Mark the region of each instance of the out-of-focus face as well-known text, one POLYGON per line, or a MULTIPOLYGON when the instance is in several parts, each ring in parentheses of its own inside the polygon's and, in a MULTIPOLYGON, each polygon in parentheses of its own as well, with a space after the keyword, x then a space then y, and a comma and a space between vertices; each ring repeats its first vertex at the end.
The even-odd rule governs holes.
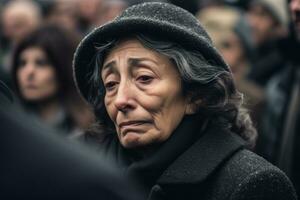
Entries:
POLYGON ((229 65, 234 76, 241 76, 245 74, 240 74, 243 70, 246 61, 245 60, 245 50, 244 50, 240 40, 237 35, 232 32, 232 33, 226 35, 223 39, 217 40, 216 46, 220 51, 224 59, 228 65, 229 65))
POLYGON ((130 148, 141 147, 164 141, 169 138, 172 133, 181 121, 185 114, 191 114, 187 100, 182 93, 181 79, 176 67, 167 57, 143 47, 137 39, 123 41, 108 54, 105 60, 102 68, 101 75, 106 91, 105 98, 105 106, 112 121, 114 122, 120 143, 126 148, 130 148))
POLYGON ((294 25, 298 40, 300 40, 300 0, 291 0, 290 4, 289 5, 291 11, 292 17, 292 18, 294 25))
POLYGON ((127 5, 126 3, 122 1, 118 1, 114 2, 113 1, 109 2, 110 1, 105 1, 103 4, 102 8, 101 9, 101 13, 100 11, 96 21, 96 25, 95 23, 94 26, 98 26, 107 23, 107 22, 112 20, 117 16, 125 9, 126 9, 127 5))
POLYGON ((22 1, 18 2, 17 2, 4 10, 2 14, 2 22, 4 35, 8 38, 14 43, 16 43, 23 39, 26 36, 38 27, 40 23, 40 16, 38 15, 38 11, 34 9, 31 5, 27 5, 27 3, 22 3, 22 1))
POLYGON ((58 89, 58 83, 56 79, 56 75, 54 67, 50 64, 46 55, 44 51, 37 47, 31 47, 24 50, 20 55, 18 63, 17 75, 17 79, 21 94, 24 99, 28 101, 38 101, 53 97, 57 95, 58 89))
POLYGON ((55 24, 64 28, 72 31, 76 31, 77 25, 76 4, 77 2, 73 0, 56 0, 55 5, 52 11, 49 15, 47 20, 51 23, 55 24))
POLYGON ((99 11, 100 10, 103 3, 103 0, 89 0, 85 1, 79 0, 75 2, 78 8, 79 15, 90 22, 90 23, 96 18, 99 11))
POLYGON ((257 4, 253 4, 250 8, 248 15, 249 22, 253 32, 253 37, 255 41, 255 43, 259 45, 260 44, 269 39, 273 37, 274 31, 275 21, 274 19, 268 11, 261 5, 257 4))

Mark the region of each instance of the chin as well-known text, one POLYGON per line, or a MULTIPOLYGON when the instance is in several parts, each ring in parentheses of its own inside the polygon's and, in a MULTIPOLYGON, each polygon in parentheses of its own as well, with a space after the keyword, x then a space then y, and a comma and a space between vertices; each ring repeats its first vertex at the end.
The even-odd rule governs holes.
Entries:
POLYGON ((26 95, 25 97, 24 95, 24 99, 27 101, 32 102, 37 102, 41 100, 42 98, 39 96, 30 95, 26 95))
POLYGON ((24 99, 29 102, 36 102, 40 101, 41 98, 40 97, 30 96, 24 96, 24 99))
POLYGON ((134 137, 130 138, 128 138, 124 139, 124 137, 121 141, 122 146, 127 149, 131 149, 144 146, 144 144, 138 139, 140 138, 134 137))
POLYGON ((144 139, 142 134, 132 132, 130 132, 121 138, 121 143, 124 148, 131 149, 135 148, 144 147, 150 145, 152 143, 154 143, 150 140, 146 140, 144 139))
POLYGON ((30 102, 46 102, 51 101, 56 98, 57 98, 56 94, 48 93, 31 92, 23 92, 22 94, 22 98, 27 101, 30 102))

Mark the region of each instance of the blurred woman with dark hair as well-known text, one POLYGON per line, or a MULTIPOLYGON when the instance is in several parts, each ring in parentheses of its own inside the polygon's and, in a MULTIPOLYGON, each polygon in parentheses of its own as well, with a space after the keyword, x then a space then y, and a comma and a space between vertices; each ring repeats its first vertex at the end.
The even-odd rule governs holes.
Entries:
POLYGON ((47 25, 35 31, 19 43, 14 52, 12 64, 12 71, 13 81, 15 85, 16 92, 22 104, 27 111, 35 114, 45 122, 54 127, 69 133, 71 137, 75 137, 81 133, 80 129, 88 126, 92 120, 92 115, 88 108, 78 95, 72 77, 72 57, 78 40, 69 33, 62 29, 52 25, 47 25))

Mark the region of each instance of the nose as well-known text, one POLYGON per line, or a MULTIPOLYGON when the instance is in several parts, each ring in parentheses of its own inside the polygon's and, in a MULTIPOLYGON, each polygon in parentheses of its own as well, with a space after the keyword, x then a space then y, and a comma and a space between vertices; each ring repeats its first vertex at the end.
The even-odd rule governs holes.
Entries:
POLYGON ((24 74, 28 79, 32 78, 34 74, 35 68, 33 64, 28 63, 26 64, 21 68, 24 74))
POLYGON ((114 104, 117 109, 122 112, 127 112, 134 109, 136 107, 135 98, 135 93, 132 85, 127 83, 120 83, 118 88, 117 93, 114 104))

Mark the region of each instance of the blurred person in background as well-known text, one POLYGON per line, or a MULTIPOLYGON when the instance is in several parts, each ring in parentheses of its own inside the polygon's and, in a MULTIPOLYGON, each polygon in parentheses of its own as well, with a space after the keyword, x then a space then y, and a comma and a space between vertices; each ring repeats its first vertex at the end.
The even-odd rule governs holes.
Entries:
POLYGON ((287 8, 285 0, 254 0, 249 2, 248 13, 248 19, 251 26, 254 40, 256 47, 256 57, 254 60, 253 66, 250 71, 249 78, 264 87, 272 75, 282 69, 286 64, 280 51, 278 47, 278 40, 282 38, 287 34, 288 30, 288 25, 289 21, 288 17, 287 8))
POLYGON ((35 1, 25 0, 13 0, 15 1, 10 1, 4 6, 2 14, 2 23, 4 35, 10 40, 12 44, 15 44, 21 40, 39 26, 41 22, 41 11, 39 5, 34 2, 35 1))
POLYGON ((293 187, 284 173, 260 157, 246 149, 254 146, 256 136, 256 132, 248 113, 242 106, 242 96, 236 88, 230 69, 212 43, 212 41, 197 19, 189 12, 171 4, 154 2, 139 4, 128 8, 118 17, 93 31, 82 40, 74 56, 74 74, 78 88, 83 96, 94 108, 97 118, 97 126, 88 133, 99 142, 98 147, 103 149, 108 159, 116 162, 121 168, 122 173, 137 179, 147 192, 148 199, 190 199, 239 200, 244 199, 255 200, 278 199, 296 200, 293 187))
POLYGON ((247 76, 252 65, 253 50, 253 41, 249 25, 242 11, 228 6, 216 6, 214 7, 208 7, 201 10, 197 15, 197 17, 211 36, 214 43, 227 63, 230 67, 234 77, 237 89, 244 94, 244 104, 250 111, 252 119, 256 124, 259 120, 264 100, 264 92, 262 88, 253 81, 249 80, 247 76))
POLYGON ((27 35, 37 28, 41 23, 42 17, 40 8, 36 2, 29 0, 12 0, 3 5, 0 16, 1 22, 1 29, 3 36, 7 42, 4 47, 4 44, 0 44, 0 49, 1 47, 0 53, 3 55, 0 55, 0 67, 1 67, 0 71, 1 75, 0 76, 2 80, 10 86, 11 86, 11 80, 9 76, 10 68, 9 69, 11 57, 11 52, 15 45, 27 35))
POLYGON ((17 95, 25 110, 35 115, 48 125, 64 131, 69 137, 78 137, 82 132, 82 128, 87 127, 92 120, 92 115, 88 108, 78 95, 72 77, 72 71, 71 66, 73 53, 77 44, 76 39, 72 39, 72 34, 56 26, 50 25, 42 27, 29 35, 17 44, 13 57, 12 64, 12 78, 15 85, 17 95))
POLYGON ((102 8, 102 6, 103 0, 78 0, 77 3, 79 19, 79 23, 80 29, 84 34, 92 29, 94 24, 97 24, 97 21, 99 17, 99 13, 102 8))
POLYGON ((91 25, 94 27, 97 27, 104 24, 105 23, 112 20, 122 12, 122 11, 128 7, 128 2, 125 0, 103 0, 102 7, 101 5, 101 9, 98 13, 98 16, 95 24, 91 25))
POLYGON ((263 131, 261 135, 258 139, 257 152, 286 172, 286 174, 290 177, 294 184, 298 195, 300 194, 300 134, 300 58, 299 54, 300 50, 300 0, 289 0, 289 7, 291 14, 292 23, 291 24, 289 37, 282 41, 280 46, 284 56, 288 64, 271 78, 266 88, 266 97, 267 101, 266 110, 264 114, 262 123, 263 127, 263 131))
POLYGON ((45 19, 46 22, 51 24, 55 24, 75 33, 81 34, 79 28, 79 18, 77 5, 79 0, 53 0, 51 4, 47 7, 48 10, 45 19))

